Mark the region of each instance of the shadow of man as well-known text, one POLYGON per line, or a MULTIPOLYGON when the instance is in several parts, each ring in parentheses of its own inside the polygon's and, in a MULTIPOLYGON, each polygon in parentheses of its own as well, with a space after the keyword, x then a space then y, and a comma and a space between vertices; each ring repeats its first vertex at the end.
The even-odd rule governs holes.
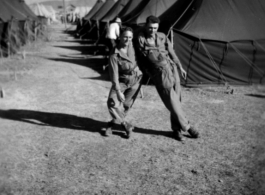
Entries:
MULTIPOLYGON (((35 125, 46 126, 61 128, 66 128, 74 130, 81 130, 102 134, 103 128, 107 126, 107 122, 98 121, 93 119, 73 115, 58 113, 54 113, 39 111, 27 110, 23 110, 12 109, 8 110, 0 110, 0 118, 28 123, 35 125)), ((135 127, 134 132, 136 133, 154 135, 160 135, 172 138, 172 131, 162 131, 152 130, 135 127)), ((125 137, 125 132, 119 127, 114 130, 119 130, 112 133, 121 137, 125 137)))
POLYGON ((105 125, 107 124, 107 123, 88 118, 81 117, 73 115, 57 113, 52 113, 39 111, 27 110, 22 110, 12 109, 10 110, 0 110, 0 118, 1 118, 18 121, 29 123, 36 125, 47 126, 51 126, 61 128, 66 128, 78 130, 84 130, 92 132, 100 132, 100 128, 105 125))

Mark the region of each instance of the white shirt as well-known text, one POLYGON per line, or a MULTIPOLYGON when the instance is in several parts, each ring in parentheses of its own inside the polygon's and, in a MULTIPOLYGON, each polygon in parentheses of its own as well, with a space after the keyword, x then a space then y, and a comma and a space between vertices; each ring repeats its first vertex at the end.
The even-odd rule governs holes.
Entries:
POLYGON ((118 23, 114 22, 115 23, 111 23, 109 27, 108 31, 106 35, 106 38, 111 39, 115 39, 115 40, 119 37, 120 33, 120 27, 118 23))

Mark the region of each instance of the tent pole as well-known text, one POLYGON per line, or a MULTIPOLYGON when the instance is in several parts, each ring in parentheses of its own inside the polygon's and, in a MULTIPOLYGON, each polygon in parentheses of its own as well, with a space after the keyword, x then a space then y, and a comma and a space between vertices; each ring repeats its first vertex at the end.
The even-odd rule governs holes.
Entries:
POLYGON ((168 32, 167 37, 169 36, 170 30, 174 29, 173 28, 183 16, 187 11, 190 7, 194 1, 195 0, 192 0, 188 6, 181 15, 174 23, 173 26, 172 24, 168 32))
POLYGON ((173 37, 174 39, 173 35, 174 36, 173 34, 173 30, 171 28, 171 42, 174 49, 174 44, 173 37))
POLYGON ((65 23, 67 23, 66 10, 65 4, 65 0, 63 0, 64 14, 65 21, 64 19, 65 26, 66 30, 67 28, 67 24, 65 23))

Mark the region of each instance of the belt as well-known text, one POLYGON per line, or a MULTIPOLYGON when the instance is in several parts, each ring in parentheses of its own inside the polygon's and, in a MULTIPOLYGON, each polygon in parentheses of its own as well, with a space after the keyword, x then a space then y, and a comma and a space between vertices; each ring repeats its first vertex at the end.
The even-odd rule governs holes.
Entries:
POLYGON ((133 75, 135 71, 134 71, 137 66, 136 64, 133 68, 127 71, 121 71, 120 74, 129 75, 133 75))

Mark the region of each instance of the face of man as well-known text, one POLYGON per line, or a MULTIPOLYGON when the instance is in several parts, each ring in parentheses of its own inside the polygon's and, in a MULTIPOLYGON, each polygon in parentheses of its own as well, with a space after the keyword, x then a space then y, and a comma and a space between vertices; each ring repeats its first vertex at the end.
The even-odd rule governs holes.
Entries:
POLYGON ((125 31, 121 36, 120 41, 122 45, 128 46, 132 41, 133 37, 133 33, 130 31, 125 31))
POLYGON ((146 31, 148 36, 152 36, 155 35, 155 34, 158 30, 159 24, 157 23, 150 23, 146 24, 146 31))

